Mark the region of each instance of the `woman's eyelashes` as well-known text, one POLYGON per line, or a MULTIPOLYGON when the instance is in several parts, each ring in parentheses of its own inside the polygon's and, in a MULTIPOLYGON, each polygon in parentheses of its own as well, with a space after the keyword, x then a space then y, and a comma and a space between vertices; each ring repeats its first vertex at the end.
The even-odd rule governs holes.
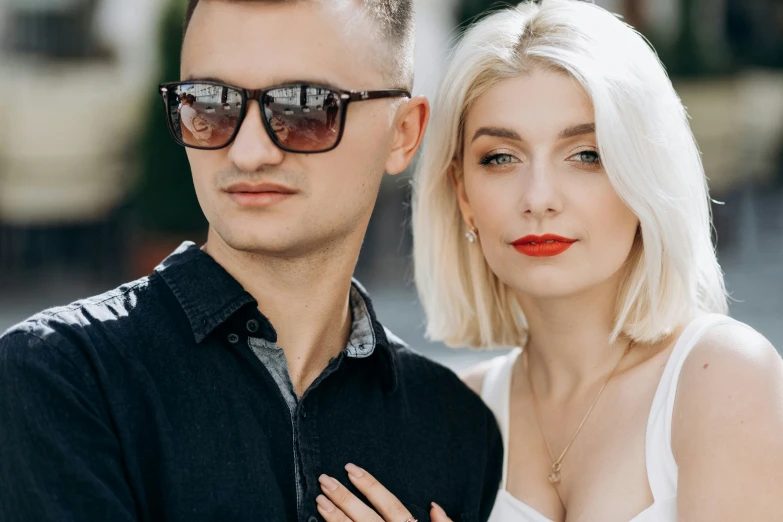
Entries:
POLYGON ((494 152, 495 153, 490 153, 482 157, 480 161, 480 165, 485 166, 491 165, 492 166, 505 166, 513 163, 518 161, 515 157, 508 153, 504 153, 494 152))
MULTIPOLYGON (((575 153, 566 159, 566 161, 576 163, 579 168, 596 169, 601 167, 601 160, 598 151, 587 149, 575 153)), ((484 155, 479 162, 480 166, 499 167, 506 167, 515 163, 519 163, 522 161, 512 154, 507 152, 502 152, 494 151, 484 155)))
POLYGON ((578 152, 568 158, 568 161, 573 161, 579 164, 578 166, 584 168, 593 169, 601 167, 601 160, 597 151, 591 150, 584 150, 579 152, 578 152))

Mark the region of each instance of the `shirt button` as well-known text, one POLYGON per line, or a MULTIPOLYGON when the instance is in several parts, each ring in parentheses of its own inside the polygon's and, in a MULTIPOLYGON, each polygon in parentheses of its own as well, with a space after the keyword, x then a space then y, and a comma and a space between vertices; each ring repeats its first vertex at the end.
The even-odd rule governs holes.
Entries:
POLYGON ((239 341, 239 337, 237 334, 233 333, 232 333, 228 335, 228 339, 229 343, 234 344, 238 343, 239 341))
POLYGON ((315 516, 311 516, 308 518, 308 522, 318 522, 318 520, 315 516))
POLYGON ((259 329, 259 325, 258 321, 252 319, 247 322, 246 326, 247 330, 251 333, 256 333, 259 329))

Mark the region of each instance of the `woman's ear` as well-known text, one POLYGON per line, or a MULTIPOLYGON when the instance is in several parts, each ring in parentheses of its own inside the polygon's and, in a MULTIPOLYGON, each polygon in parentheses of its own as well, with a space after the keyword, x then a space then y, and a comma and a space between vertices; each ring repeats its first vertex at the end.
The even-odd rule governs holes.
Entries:
POLYGON ((468 228, 474 228, 474 223, 473 216, 465 185, 465 181, 460 161, 455 158, 448 167, 448 178, 455 190, 461 214, 468 228))

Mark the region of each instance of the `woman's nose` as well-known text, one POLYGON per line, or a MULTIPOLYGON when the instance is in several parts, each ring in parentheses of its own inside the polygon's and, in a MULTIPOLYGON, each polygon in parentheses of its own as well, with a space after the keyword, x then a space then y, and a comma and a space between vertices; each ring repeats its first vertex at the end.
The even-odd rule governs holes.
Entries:
POLYGON ((521 185, 522 196, 520 201, 521 205, 521 210, 524 214, 539 218, 558 213, 562 210, 562 202, 556 186, 557 181, 552 169, 542 162, 533 162, 529 170, 521 173, 522 178, 521 185))

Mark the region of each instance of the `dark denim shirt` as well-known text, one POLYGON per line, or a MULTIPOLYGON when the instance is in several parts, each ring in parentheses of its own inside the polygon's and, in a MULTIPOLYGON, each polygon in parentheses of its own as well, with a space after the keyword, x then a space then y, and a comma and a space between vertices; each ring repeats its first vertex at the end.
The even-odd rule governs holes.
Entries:
POLYGON ((258 310, 258 303, 218 263, 191 243, 185 243, 149 276, 102 295, 40 313, 0 336, 0 521, 319 521, 315 500, 320 491, 318 476, 325 472, 350 486, 343 467, 349 461, 367 469, 402 500, 420 522, 428 520, 429 502, 439 502, 455 521, 487 521, 498 489, 502 468, 502 444, 495 420, 481 401, 451 371, 417 354, 388 333, 376 319, 369 298, 357 283, 353 286, 366 305, 374 345, 352 355, 349 348, 333 360, 300 399, 287 400, 273 369, 256 351, 276 345, 276 330, 258 310))

